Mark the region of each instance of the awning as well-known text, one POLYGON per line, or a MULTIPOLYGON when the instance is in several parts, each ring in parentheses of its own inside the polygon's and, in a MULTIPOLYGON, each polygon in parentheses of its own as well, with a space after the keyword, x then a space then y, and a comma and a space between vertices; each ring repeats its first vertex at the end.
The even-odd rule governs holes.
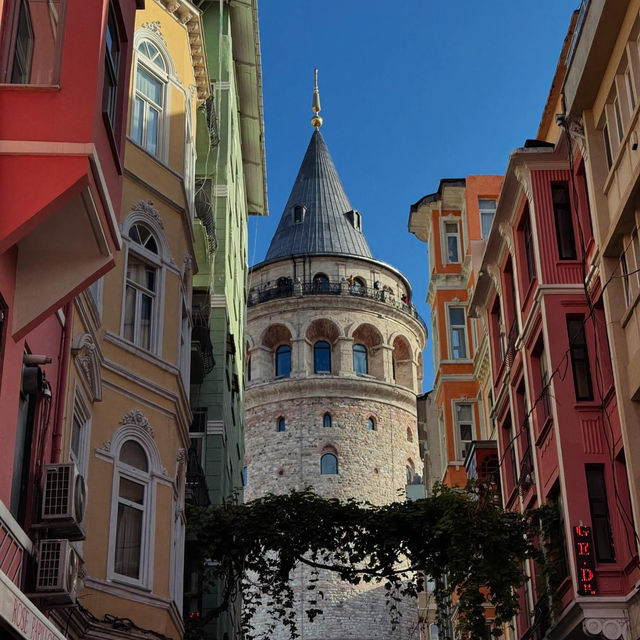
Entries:
POLYGON ((0 570, 0 621, 5 623, 16 632, 19 637, 29 640, 65 640, 65 637, 17 587, 4 573, 0 570))

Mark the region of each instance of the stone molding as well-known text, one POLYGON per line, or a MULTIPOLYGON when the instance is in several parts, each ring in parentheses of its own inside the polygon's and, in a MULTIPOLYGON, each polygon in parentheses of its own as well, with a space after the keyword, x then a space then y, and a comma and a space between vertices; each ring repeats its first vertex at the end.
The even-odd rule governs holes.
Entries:
POLYGON ((73 338, 71 346, 71 351, 78 374, 85 388, 89 394, 91 402, 102 401, 102 380, 100 363, 100 359, 97 346, 91 334, 87 333, 82 333, 73 338))

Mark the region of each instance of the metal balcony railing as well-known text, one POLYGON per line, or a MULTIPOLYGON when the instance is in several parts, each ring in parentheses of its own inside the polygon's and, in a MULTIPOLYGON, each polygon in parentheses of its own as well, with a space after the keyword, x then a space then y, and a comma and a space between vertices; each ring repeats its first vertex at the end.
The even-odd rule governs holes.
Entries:
POLYGON ((344 282, 318 282, 294 283, 289 281, 273 287, 250 291, 247 304, 248 308, 272 300, 299 296, 334 295, 332 296, 349 295, 375 301, 392 306, 404 312, 416 319, 426 330, 427 326, 415 307, 411 302, 396 298, 393 294, 379 288, 356 285, 350 285, 344 282))

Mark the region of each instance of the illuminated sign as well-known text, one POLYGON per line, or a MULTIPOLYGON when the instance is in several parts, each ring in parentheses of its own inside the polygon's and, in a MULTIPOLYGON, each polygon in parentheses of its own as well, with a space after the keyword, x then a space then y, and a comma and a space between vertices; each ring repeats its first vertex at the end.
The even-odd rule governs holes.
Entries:
POLYGON ((581 595, 597 595, 597 581, 595 573, 595 556, 591 528, 580 525, 573 527, 574 541, 574 547, 576 558, 578 585, 578 593, 581 595))

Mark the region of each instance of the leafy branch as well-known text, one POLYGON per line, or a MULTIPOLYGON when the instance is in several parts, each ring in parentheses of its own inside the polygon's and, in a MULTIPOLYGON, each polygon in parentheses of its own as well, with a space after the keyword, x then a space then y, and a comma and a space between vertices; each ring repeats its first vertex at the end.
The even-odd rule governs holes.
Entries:
MULTIPOLYGON (((292 639, 298 636, 293 590, 290 581, 293 570, 301 563, 313 569, 308 588, 314 593, 307 603, 306 616, 312 620, 321 610, 314 580, 318 570, 331 570, 349 584, 376 582, 385 587, 393 619, 397 612, 396 604, 400 597, 414 596, 423 589, 425 575, 435 578, 435 602, 444 606, 453 595, 459 614, 459 626, 473 638, 485 638, 487 634, 485 608, 487 604, 495 610, 492 633, 499 636, 504 624, 509 624, 518 609, 517 589, 528 579, 523 570, 525 561, 532 558, 542 564, 549 592, 554 592, 553 576, 546 568, 545 556, 551 553, 549 544, 538 545, 539 540, 547 541, 550 535, 540 526, 553 526, 550 509, 523 514, 505 511, 497 505, 494 491, 474 482, 463 489, 438 485, 431 496, 422 500, 377 506, 367 503, 322 498, 308 490, 281 495, 269 495, 247 504, 227 504, 209 508, 189 507, 190 534, 197 539, 206 585, 223 584, 225 596, 218 609, 196 623, 200 627, 232 602, 237 587, 241 591, 243 603, 242 623, 247 638, 253 637, 252 616, 261 607, 268 606, 275 619, 288 628, 292 639)), ((545 592, 538 597, 548 598, 545 592)))

